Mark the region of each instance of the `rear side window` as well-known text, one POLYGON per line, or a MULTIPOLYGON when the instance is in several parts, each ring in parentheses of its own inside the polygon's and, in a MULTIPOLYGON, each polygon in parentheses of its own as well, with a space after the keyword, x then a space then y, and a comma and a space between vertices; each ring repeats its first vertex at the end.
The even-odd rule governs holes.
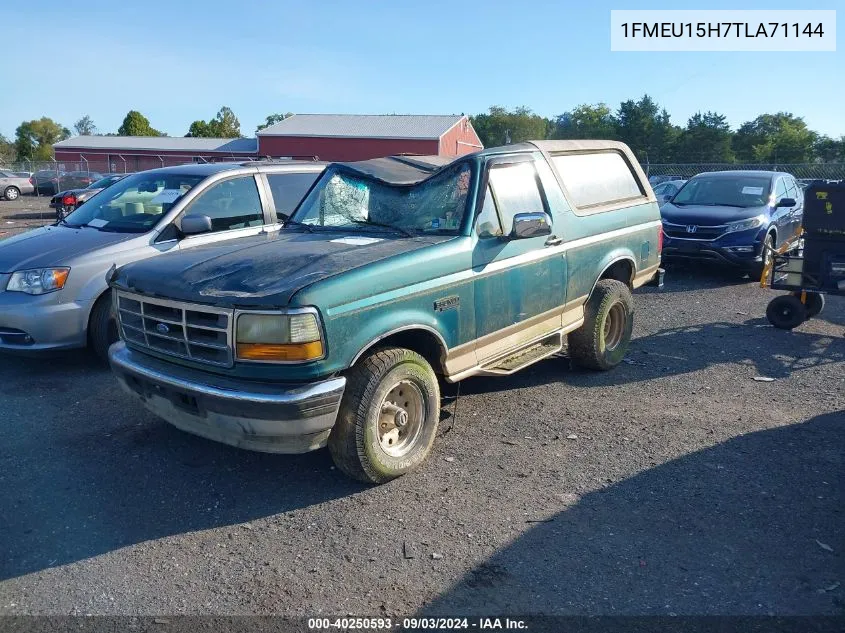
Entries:
POLYGON ((289 173, 267 174, 267 178, 271 191, 276 212, 279 219, 284 219, 292 214, 296 207, 314 182, 320 175, 319 171, 311 173, 289 173))
POLYGON ((531 162, 520 163, 492 166, 489 173, 489 182, 501 219, 505 232, 510 232, 513 222, 513 216, 519 213, 546 212, 543 203, 538 187, 536 172, 531 162))
POLYGON ((576 207, 590 207, 643 196, 635 177, 622 155, 616 152, 603 152, 587 154, 566 154, 553 156, 552 160, 560 175, 566 188, 576 207))

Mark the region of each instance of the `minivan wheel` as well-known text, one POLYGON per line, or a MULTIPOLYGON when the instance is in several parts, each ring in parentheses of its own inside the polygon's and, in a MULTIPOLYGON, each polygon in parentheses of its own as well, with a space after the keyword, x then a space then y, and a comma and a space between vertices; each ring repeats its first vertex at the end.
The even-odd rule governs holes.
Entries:
POLYGON ((119 339, 116 321, 112 313, 111 291, 106 291, 97 301, 92 309, 89 320, 88 331, 89 345, 100 360, 108 362, 108 348, 119 339))
POLYGON ((790 330, 798 326, 808 318, 808 311, 806 306, 801 302, 800 298, 792 294, 786 294, 774 298, 768 305, 766 311, 767 318, 772 325, 777 328, 790 330))
POLYGON ((16 200, 20 195, 20 190, 16 187, 12 186, 8 186, 4 191, 3 197, 7 200, 12 201, 16 200))
POLYGON ((424 461, 430 452, 435 438, 439 419, 440 395, 437 378, 430 364, 420 354, 404 348, 387 347, 376 350, 360 361, 347 372, 347 383, 337 420, 328 440, 328 447, 337 467, 349 476, 367 483, 385 483, 410 471, 424 461))
POLYGON ((599 370, 608 370, 619 364, 624 357, 629 345, 633 327, 634 304, 630 290, 626 284, 616 280, 604 279, 599 281, 585 307, 585 322, 580 328, 569 334, 568 345, 570 358, 580 365, 589 368, 599 370))

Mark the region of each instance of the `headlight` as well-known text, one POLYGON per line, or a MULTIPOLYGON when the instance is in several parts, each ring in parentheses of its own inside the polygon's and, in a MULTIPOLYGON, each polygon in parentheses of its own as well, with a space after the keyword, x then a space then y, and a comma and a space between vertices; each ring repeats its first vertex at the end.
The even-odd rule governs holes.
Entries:
POLYGON ((257 314, 243 313, 238 316, 236 330, 236 355, 238 360, 277 362, 301 362, 318 359, 324 357, 324 348, 320 329, 316 314, 310 311, 284 314, 257 314))
POLYGON ((39 295, 62 289, 65 284, 69 274, 70 268, 43 268, 18 271, 12 274, 7 284, 6 291, 11 292, 22 292, 33 295, 39 295))
POLYGON ((747 230, 762 226, 766 221, 766 216, 761 215, 745 220, 728 223, 726 232, 735 232, 747 230))

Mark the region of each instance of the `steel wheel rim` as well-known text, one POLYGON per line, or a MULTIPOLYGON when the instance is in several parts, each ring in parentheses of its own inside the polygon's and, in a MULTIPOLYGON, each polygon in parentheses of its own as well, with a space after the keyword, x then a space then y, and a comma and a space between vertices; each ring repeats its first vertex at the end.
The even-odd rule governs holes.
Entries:
POLYGON ((625 310, 622 304, 617 302, 609 310, 604 323, 603 332, 606 350, 611 351, 615 350, 621 342, 623 337, 625 322, 625 310))
POLYGON ((383 399, 379 407, 378 430, 379 445, 384 452, 392 457, 401 457, 407 454, 413 449, 422 433, 426 410, 425 400, 421 389, 416 383, 410 380, 402 380, 393 385, 383 399))

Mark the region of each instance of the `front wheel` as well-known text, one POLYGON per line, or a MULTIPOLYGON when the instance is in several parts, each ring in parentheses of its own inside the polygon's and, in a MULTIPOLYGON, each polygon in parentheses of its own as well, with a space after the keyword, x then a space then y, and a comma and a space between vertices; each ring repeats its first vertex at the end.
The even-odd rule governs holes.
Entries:
POLYGON ((107 290, 97 301, 92 309, 89 320, 88 335, 90 345, 98 358, 104 361, 108 361, 108 348, 119 339, 116 321, 112 312, 111 292, 107 290))
POLYGON ((328 446, 336 466, 349 476, 367 483, 384 483, 408 472, 424 461, 430 452, 435 438, 439 419, 440 395, 437 377, 428 362, 417 353, 404 348, 386 347, 374 351, 350 369, 347 374, 347 384, 336 423, 329 437, 328 446))
POLYGON ((631 293, 627 285, 617 280, 603 279, 598 282, 586 305, 584 324, 568 336, 569 355, 578 365, 597 370, 608 370, 618 365, 624 357, 630 342, 633 326, 634 303, 631 293))
POLYGON ((13 186, 8 186, 4 191, 3 195, 6 200, 11 201, 17 200, 20 195, 20 190, 13 186))

